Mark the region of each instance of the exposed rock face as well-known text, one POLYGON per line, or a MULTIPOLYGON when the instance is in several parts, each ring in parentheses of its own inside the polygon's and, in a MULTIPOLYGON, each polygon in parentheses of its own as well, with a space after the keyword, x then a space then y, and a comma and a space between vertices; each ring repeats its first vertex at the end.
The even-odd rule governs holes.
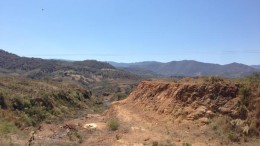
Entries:
MULTIPOLYGON (((186 78, 176 82, 152 80, 141 82, 137 87, 125 100, 113 102, 108 110, 104 114, 107 119, 117 119, 122 125, 127 126, 132 128, 133 135, 137 134, 137 129, 145 129, 138 136, 138 138, 146 132, 151 132, 151 137, 156 137, 156 132, 162 134, 159 139, 165 136, 169 139, 176 138, 180 134, 180 139, 186 139, 193 140, 192 145, 223 145, 225 141, 242 142, 244 137, 249 138, 252 136, 260 136, 259 118, 260 104, 256 102, 260 94, 258 86, 251 88, 254 86, 245 87, 246 83, 230 80, 226 80, 219 78, 186 78), (202 143, 197 143, 201 137, 202 143), (250 94, 246 92, 250 90, 250 94), (214 143, 214 138, 217 142, 214 143)), ((146 140, 147 136, 142 140, 142 142, 146 140)), ((259 139, 255 142, 259 144, 259 139)), ((177 138, 176 143, 180 142, 177 138)))
POLYGON ((228 83, 223 82, 217 83, 201 83, 197 84, 179 83, 174 83, 155 81, 142 81, 139 85, 134 92, 132 92, 128 98, 124 102, 129 104, 133 106, 133 107, 142 111, 151 111, 163 116, 168 117, 172 119, 182 118, 188 120, 198 120, 204 123, 206 123, 208 119, 213 117, 217 114, 226 114, 234 118, 238 118, 239 114, 237 107, 238 99, 237 97, 239 89, 239 85, 228 83))

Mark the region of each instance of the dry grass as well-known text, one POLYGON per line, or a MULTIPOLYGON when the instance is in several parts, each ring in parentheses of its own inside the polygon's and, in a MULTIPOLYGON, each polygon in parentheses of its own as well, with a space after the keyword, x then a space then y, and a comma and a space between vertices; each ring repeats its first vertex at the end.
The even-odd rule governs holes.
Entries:
POLYGON ((92 102, 90 98, 91 94, 87 90, 83 89, 78 86, 64 83, 57 83, 53 82, 39 81, 25 79, 13 78, 9 77, 7 78, 0 78, 1 85, 0 88, 0 118, 4 119, 15 124, 19 128, 24 128, 28 126, 35 126, 45 121, 48 122, 65 119, 63 118, 74 115, 80 109, 86 108, 90 106, 92 102))

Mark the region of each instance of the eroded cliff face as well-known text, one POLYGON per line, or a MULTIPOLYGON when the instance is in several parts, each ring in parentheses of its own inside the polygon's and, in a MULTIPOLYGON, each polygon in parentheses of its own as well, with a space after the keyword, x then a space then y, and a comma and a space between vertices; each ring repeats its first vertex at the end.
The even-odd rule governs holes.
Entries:
POLYGON ((230 83, 220 82, 214 84, 210 83, 198 83, 194 84, 190 83, 174 83, 155 81, 142 81, 136 89, 124 102, 131 105, 136 108, 142 111, 152 111, 163 116, 167 116, 175 119, 180 118, 190 120, 197 120, 201 118, 211 118, 218 114, 225 114, 230 116, 234 118, 238 118, 242 116, 239 111, 239 107, 237 106, 239 101, 238 94, 239 89, 239 85, 230 83))
MULTIPOLYGON (((134 139, 139 139, 145 136, 153 137, 154 139, 158 138, 160 143, 162 143, 166 140, 180 146, 180 140, 175 141, 176 138, 180 138, 190 142, 195 145, 223 145, 223 143, 230 144, 230 142, 246 142, 250 141, 250 143, 243 143, 243 145, 259 145, 260 126, 259 113, 259 86, 253 87, 250 85, 246 87, 244 83, 231 80, 227 80, 216 78, 209 79, 199 78, 197 79, 186 79, 177 82, 171 81, 160 81, 156 80, 148 81, 142 81, 132 93, 124 100, 112 103, 109 109, 104 114, 107 119, 116 119, 122 124, 122 128, 131 129, 130 134, 134 137, 131 141, 136 141, 134 139)), ((148 139, 144 137, 145 141, 148 139)))

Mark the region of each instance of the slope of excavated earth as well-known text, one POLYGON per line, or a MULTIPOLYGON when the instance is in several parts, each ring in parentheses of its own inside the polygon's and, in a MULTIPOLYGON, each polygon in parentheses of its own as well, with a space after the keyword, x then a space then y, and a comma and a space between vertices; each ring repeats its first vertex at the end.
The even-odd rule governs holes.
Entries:
POLYGON ((126 124, 129 127, 130 131, 117 142, 123 145, 150 145, 158 142, 159 145, 182 145, 186 143, 199 146, 204 145, 260 145, 259 134, 259 121, 252 116, 253 114, 257 119, 258 112, 257 115, 254 111, 250 111, 246 114, 242 114, 240 106, 241 102, 240 91, 241 85, 223 81, 221 81, 214 83, 203 82, 199 83, 172 83, 160 81, 142 81, 135 91, 131 93, 129 97, 123 101, 112 104, 111 108, 104 114, 110 118, 117 118, 126 128, 126 124), (251 126, 253 119, 256 127, 251 126), (255 137, 249 132, 256 133, 255 137))
POLYGON ((134 109, 138 109, 148 113, 157 114, 159 115, 161 120, 165 119, 165 121, 171 122, 175 122, 179 120, 199 120, 202 118, 212 118, 215 114, 219 113, 224 114, 229 114, 230 116, 239 118, 240 116, 236 105, 239 101, 237 97, 239 89, 239 85, 223 84, 206 84, 178 83, 174 84, 160 81, 154 82, 145 81, 140 83, 137 89, 123 102, 130 104, 134 109))

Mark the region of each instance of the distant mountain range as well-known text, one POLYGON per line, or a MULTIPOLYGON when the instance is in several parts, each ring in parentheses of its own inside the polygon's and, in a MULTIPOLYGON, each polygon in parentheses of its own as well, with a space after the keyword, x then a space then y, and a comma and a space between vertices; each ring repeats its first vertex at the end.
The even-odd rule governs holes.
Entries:
POLYGON ((129 79, 133 80, 140 79, 140 77, 134 74, 118 69, 107 63, 93 60, 77 61, 52 60, 50 60, 37 58, 33 58, 21 57, 17 55, 7 52, 3 50, 0 50, 0 75, 8 75, 21 76, 34 79, 44 79, 61 81, 64 80, 72 82, 80 83, 84 85, 92 85, 89 83, 93 83, 107 80, 124 79, 129 79))
POLYGON ((260 70, 260 65, 253 65, 250 67, 252 67, 256 69, 260 70))
POLYGON ((174 61, 166 63, 157 62, 155 61, 151 61, 132 63, 125 63, 107 62, 109 63, 115 67, 140 75, 145 71, 144 75, 146 76, 148 71, 149 72, 148 76, 163 76, 167 77, 172 76, 214 76, 231 77, 231 78, 244 76, 249 75, 255 72, 260 72, 256 68, 260 66, 254 66, 254 67, 242 64, 236 63, 234 63, 223 65, 207 63, 204 63, 191 60, 185 60, 183 61, 174 61))
POLYGON ((102 62, 94 60, 77 61, 57 60, 50 60, 37 58, 33 58, 21 57, 17 55, 7 52, 3 50, 0 50, 0 75, 17 75, 35 79, 67 80, 71 82, 79 82, 83 84, 88 85, 92 83, 108 80, 123 79, 138 80, 144 77, 156 77, 189 76, 211 76, 234 77, 240 77, 244 76, 249 75, 255 72, 259 72, 260 65, 250 66, 242 64, 237 63, 233 63, 225 65, 198 62, 193 60, 175 61, 164 63, 154 61, 150 61, 133 63, 102 62))

